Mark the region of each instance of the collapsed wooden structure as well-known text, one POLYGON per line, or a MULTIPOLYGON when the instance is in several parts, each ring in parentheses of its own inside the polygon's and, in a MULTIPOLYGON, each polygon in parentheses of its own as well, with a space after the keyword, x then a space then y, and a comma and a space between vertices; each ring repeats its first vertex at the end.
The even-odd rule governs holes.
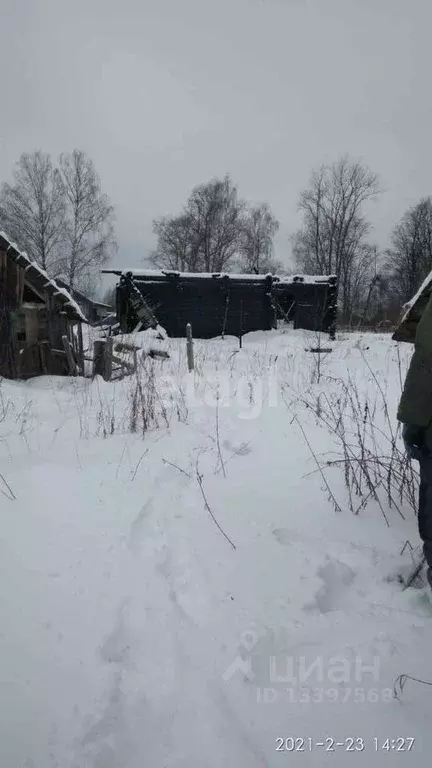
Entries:
POLYGON ((337 277, 333 275, 327 276, 295 275, 294 276, 275 278, 273 289, 276 305, 277 317, 293 322, 294 328, 327 332, 333 339, 336 331, 337 311, 337 292, 338 288, 337 277))
POLYGON ((13 243, 9 239, 5 233, 0 232, 0 376, 21 379, 44 374, 59 375, 77 373, 83 363, 82 323, 87 322, 84 314, 68 292, 64 289, 13 243))
POLYGON ((184 337, 186 324, 191 323, 195 337, 208 338, 224 335, 241 336, 248 332, 276 328, 278 318, 293 322, 294 327, 326 332, 333 336, 335 331, 337 304, 337 279, 333 276, 300 276, 280 277, 272 275, 236 275, 228 273, 180 273, 175 271, 133 270, 103 270, 119 277, 116 293, 116 309, 121 331, 125 333, 133 332, 139 321, 136 298, 137 292, 142 296, 151 316, 173 337, 184 337))

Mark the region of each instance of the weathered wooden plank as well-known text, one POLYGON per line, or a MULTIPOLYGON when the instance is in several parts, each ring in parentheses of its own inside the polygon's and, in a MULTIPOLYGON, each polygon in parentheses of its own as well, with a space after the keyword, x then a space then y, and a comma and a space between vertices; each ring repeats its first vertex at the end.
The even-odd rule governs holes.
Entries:
POLYGON ((93 365, 92 376, 100 375, 105 379, 105 340, 95 340, 93 347, 93 365))
POLYGON ((82 324, 83 323, 79 322, 77 328, 78 350, 77 358, 80 369, 84 374, 84 348, 82 328, 82 324))
POLYGON ((105 381, 109 381, 112 375, 113 359, 113 340, 111 336, 107 338, 94 341, 93 368, 92 376, 94 377, 100 374, 105 381))
POLYGON ((64 347, 69 368, 70 375, 77 375, 78 369, 76 361, 73 352, 72 346, 67 336, 68 335, 62 335, 62 342, 64 347))
POLYGON ((186 333, 187 343, 186 341, 187 352, 188 370, 190 372, 194 370, 194 357, 193 346, 192 327, 191 323, 187 323, 186 328, 186 333))

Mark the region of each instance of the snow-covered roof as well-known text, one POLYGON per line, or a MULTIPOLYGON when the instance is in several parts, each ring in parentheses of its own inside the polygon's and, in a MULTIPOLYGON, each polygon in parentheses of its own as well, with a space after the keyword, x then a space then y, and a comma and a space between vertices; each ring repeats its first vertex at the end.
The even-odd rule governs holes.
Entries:
POLYGON ((296 275, 279 276, 275 276, 275 280, 281 285, 287 284, 291 285, 297 283, 318 285, 319 284, 323 284, 327 285, 338 282, 336 275, 306 275, 294 274, 296 275))
POLYGON ((12 258, 25 270, 27 278, 30 284, 34 284, 36 289, 46 291, 51 297, 55 299, 56 303, 62 305, 62 309, 70 316, 83 322, 87 322, 85 317, 80 308, 66 289, 62 287, 53 279, 48 276, 47 272, 38 265, 35 261, 31 260, 25 252, 21 251, 15 243, 2 231, 0 231, 0 250, 4 250, 8 256, 12 258))
POLYGON ((182 272, 175 270, 155 270, 147 269, 125 268, 120 270, 113 269, 109 270, 101 270, 106 274, 115 274, 119 276, 123 274, 128 274, 135 278, 143 280, 147 282, 158 282, 167 277, 175 277, 183 280, 198 279, 226 279, 245 282, 249 281, 254 282, 266 281, 270 277, 276 283, 283 285, 290 285, 298 283, 309 284, 328 284, 336 280, 335 275, 275 275, 271 273, 263 274, 248 274, 225 272, 201 272, 197 273, 187 272, 182 272))
POLYGON ((56 280, 57 284, 66 289, 73 299, 75 296, 78 301, 81 301, 93 306, 102 308, 107 309, 114 310, 113 306, 88 296, 80 290, 76 288, 71 289, 67 282, 61 278, 57 277, 56 280))

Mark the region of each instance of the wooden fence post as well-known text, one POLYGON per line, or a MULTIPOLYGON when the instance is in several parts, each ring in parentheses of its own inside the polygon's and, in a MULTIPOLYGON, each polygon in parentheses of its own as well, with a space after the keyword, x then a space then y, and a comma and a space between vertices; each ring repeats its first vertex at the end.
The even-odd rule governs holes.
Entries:
POLYGON ((49 367, 48 361, 50 352, 49 340, 39 342, 42 369, 45 375, 49 374, 48 373, 49 367))
POLYGON ((95 340, 93 347, 93 362, 92 375, 93 379, 96 375, 104 376, 104 362, 105 344, 105 340, 95 340))
POLYGON ((79 366, 81 370, 83 376, 85 375, 84 362, 84 348, 82 328, 82 323, 79 321, 77 330, 78 348, 78 353, 77 357, 79 366))
POLYGON ((186 331, 187 343, 186 342, 187 353, 188 369, 190 373, 194 368, 194 359, 193 346, 192 327, 190 323, 187 323, 186 327, 186 331))
POLYGON ((105 381, 110 381, 112 377, 113 351, 113 336, 108 336, 105 341, 104 358, 104 377, 105 381))
POLYGON ((93 352, 93 369, 92 374, 93 378, 97 375, 101 375, 105 381, 110 381, 112 376, 113 350, 113 337, 109 337, 106 339, 102 339, 94 341, 93 352))

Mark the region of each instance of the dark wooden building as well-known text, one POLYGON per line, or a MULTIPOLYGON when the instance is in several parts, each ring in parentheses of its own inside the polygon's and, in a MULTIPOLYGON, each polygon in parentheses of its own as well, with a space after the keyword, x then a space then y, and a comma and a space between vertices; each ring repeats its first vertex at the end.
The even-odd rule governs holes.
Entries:
POLYGON ((7 237, 4 233, 0 231, 0 376, 11 378, 28 378, 46 373, 59 375, 72 373, 75 365, 77 372, 83 354, 82 341, 82 324, 86 319, 79 307, 67 291, 50 278, 44 271, 14 244, 7 237))
POLYGON ((269 330, 276 327, 278 318, 284 318, 294 323, 294 327, 325 331, 333 335, 336 320, 337 280, 333 277, 296 276, 284 278, 269 275, 235 275, 227 273, 182 273, 171 271, 136 270, 123 273, 119 270, 105 270, 119 276, 116 295, 118 321, 123 332, 131 332, 138 325, 131 294, 136 288, 168 334, 173 337, 184 336, 186 323, 191 322, 195 338, 210 338, 226 334, 237 336, 256 330, 269 330))
POLYGON ((293 322, 294 328, 325 332, 334 337, 336 327, 337 311, 337 278, 333 276, 322 276, 297 275, 286 277, 276 278, 273 287, 277 313, 278 317, 293 322))

